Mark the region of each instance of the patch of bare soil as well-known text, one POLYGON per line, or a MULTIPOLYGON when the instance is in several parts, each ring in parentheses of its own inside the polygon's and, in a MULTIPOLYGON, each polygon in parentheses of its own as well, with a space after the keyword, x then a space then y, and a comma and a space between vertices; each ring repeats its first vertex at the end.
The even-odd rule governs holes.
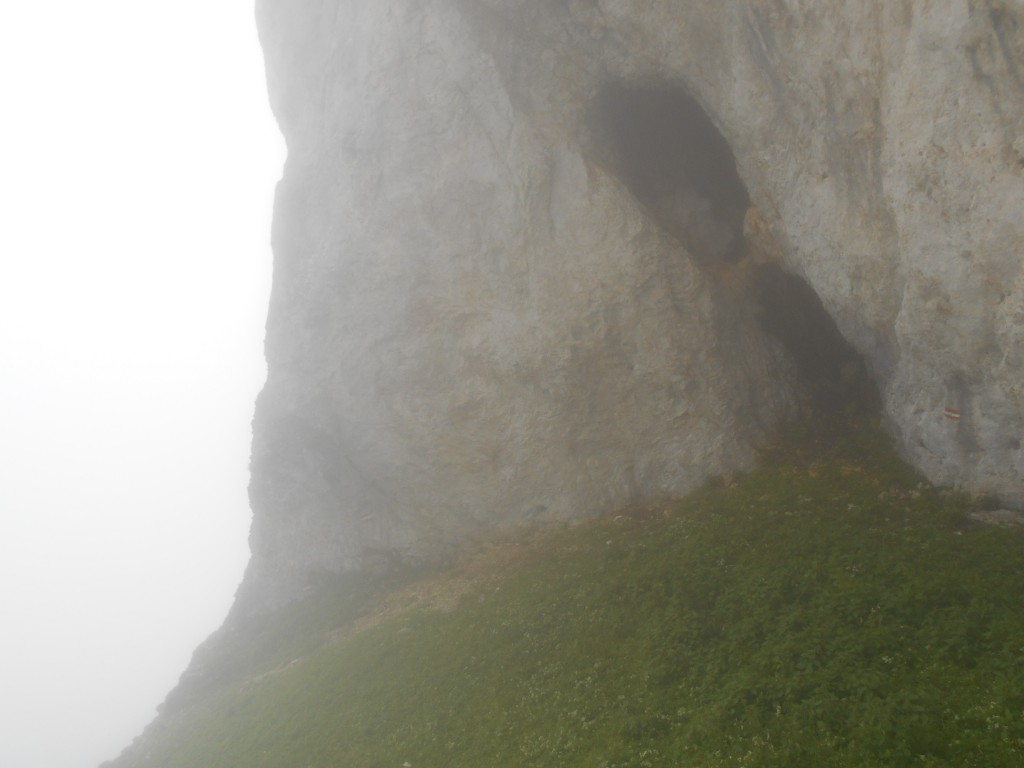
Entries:
POLYGON ((425 610, 449 613, 455 610, 469 593, 489 582, 497 581, 504 573, 533 557, 551 532, 551 528, 538 528, 525 531, 518 531, 474 545, 459 558, 454 566, 396 589, 383 598, 372 612, 339 629, 328 638, 327 645, 336 644, 400 615, 420 610, 425 610))

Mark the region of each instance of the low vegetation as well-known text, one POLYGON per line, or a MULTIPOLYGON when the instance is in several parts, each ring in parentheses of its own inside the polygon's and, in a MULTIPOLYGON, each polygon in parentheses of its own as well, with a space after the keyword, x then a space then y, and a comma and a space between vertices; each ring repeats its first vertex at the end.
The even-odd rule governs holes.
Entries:
POLYGON ((168 709, 119 765, 167 768, 527 768, 718 767, 1021 766, 1024 762, 1024 542, 1018 529, 981 525, 968 516, 977 506, 960 494, 930 487, 896 458, 876 430, 861 430, 836 449, 787 449, 766 457, 761 468, 732 482, 717 481, 683 500, 625 510, 619 515, 499 543, 446 573, 411 574, 385 585, 345 580, 322 585, 314 596, 261 625, 220 637, 206 656, 220 671, 168 709))

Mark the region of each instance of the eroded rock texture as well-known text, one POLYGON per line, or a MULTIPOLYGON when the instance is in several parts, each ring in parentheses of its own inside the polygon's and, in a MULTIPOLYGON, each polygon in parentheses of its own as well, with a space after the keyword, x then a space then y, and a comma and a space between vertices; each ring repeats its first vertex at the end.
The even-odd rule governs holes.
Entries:
POLYGON ((1022 501, 1022 371, 1024 367, 1024 9, 1000 0, 376 0, 258 0, 272 104, 290 152, 276 202, 274 286, 267 333, 269 381, 258 403, 253 458, 253 555, 242 604, 264 607, 297 594, 308 575, 395 558, 430 558, 495 527, 598 513, 637 498, 686 491, 708 476, 750 466, 755 448, 783 418, 807 407, 842 408, 860 397, 848 382, 863 360, 881 396, 884 417, 908 457, 933 479, 1022 501))

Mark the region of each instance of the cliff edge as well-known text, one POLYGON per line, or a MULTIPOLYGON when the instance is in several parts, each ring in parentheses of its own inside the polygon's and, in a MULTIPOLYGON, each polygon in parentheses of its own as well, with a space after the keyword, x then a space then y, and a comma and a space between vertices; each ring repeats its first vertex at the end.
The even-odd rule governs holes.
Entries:
POLYGON ((708 477, 750 468, 758 448, 787 417, 877 407, 905 457, 931 479, 1020 505, 1024 497, 1022 377, 1024 349, 1024 14, 1018 4, 996 0, 901 1, 635 0, 258 0, 258 17, 272 103, 289 153, 275 205, 273 291, 267 329, 268 382, 257 403, 252 468, 252 559, 235 611, 258 612, 298 596, 312 576, 393 561, 430 560, 496 528, 603 513, 635 500, 687 492, 708 477))

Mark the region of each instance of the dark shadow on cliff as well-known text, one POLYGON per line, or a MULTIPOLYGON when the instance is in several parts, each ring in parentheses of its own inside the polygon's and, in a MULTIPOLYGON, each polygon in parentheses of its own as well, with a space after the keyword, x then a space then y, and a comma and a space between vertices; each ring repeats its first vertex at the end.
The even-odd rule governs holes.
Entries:
POLYGON ((600 151, 609 165, 661 226, 675 237, 699 260, 705 263, 735 263, 745 255, 742 220, 751 202, 738 172, 731 147, 696 100, 682 89, 669 87, 632 87, 612 83, 598 96, 594 117, 600 151))
POLYGON ((752 283, 753 299, 756 303, 760 328, 782 343, 792 359, 804 388, 811 412, 819 419, 838 421, 880 414, 880 397, 861 356, 844 338, 818 296, 806 281, 774 264, 756 266, 756 276, 752 283))
POLYGON ((590 112, 590 142, 597 161, 615 173, 660 228, 677 239, 697 265, 731 287, 722 294, 750 309, 763 331, 783 345, 800 379, 803 421, 834 429, 854 418, 878 416, 881 401, 862 358, 843 336, 810 284, 762 255, 755 261, 744 234, 744 220, 752 204, 729 143, 697 100, 684 89, 670 84, 634 86, 612 82, 599 93, 590 112))

